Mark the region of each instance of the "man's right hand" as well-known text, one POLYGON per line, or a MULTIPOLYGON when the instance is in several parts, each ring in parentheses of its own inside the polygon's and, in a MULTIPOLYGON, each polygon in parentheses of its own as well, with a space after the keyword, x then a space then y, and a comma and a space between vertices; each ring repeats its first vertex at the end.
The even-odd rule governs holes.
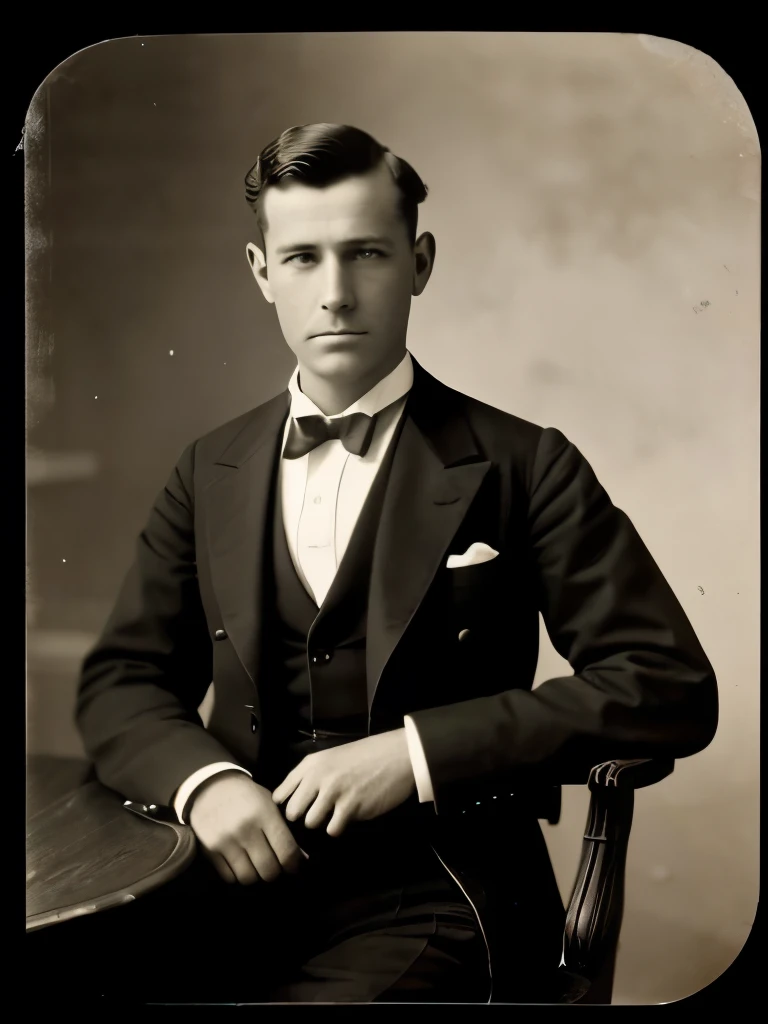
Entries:
POLYGON ((188 819, 205 855, 209 858, 222 878, 228 882, 249 885, 259 881, 275 881, 284 871, 293 874, 298 870, 305 856, 293 836, 279 808, 275 805, 270 791, 240 772, 226 772, 209 778, 195 794, 188 819))

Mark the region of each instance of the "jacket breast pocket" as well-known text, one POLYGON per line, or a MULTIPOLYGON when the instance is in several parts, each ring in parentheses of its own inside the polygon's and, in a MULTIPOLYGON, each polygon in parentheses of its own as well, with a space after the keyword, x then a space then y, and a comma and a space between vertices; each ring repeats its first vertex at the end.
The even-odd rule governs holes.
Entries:
POLYGON ((493 559, 482 563, 446 570, 450 590, 454 621, 454 628, 462 630, 469 629, 473 633, 477 628, 487 629, 496 621, 503 603, 504 592, 507 587, 503 564, 500 555, 493 559))
POLYGON ((486 561, 466 566, 446 570, 453 588, 460 591, 469 587, 481 591, 487 588, 494 589, 499 586, 503 573, 503 564, 500 555, 486 561))

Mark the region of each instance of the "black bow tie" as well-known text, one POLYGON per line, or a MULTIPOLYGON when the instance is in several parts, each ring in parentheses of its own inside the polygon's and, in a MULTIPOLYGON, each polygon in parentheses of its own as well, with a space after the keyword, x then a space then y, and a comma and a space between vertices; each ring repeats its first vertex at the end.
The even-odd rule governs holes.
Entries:
POLYGON ((291 419, 288 435, 282 457, 296 460, 328 440, 339 439, 347 451, 358 456, 364 456, 370 445, 377 417, 358 412, 327 421, 320 415, 308 415, 291 419))

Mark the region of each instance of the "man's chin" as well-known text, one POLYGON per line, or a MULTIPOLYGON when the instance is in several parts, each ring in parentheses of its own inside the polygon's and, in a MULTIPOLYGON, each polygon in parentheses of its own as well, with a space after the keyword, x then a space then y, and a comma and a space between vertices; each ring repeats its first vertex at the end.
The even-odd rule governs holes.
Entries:
POLYGON ((365 375, 371 370, 371 361, 368 353, 361 352, 359 346, 353 347, 340 347, 334 350, 313 353, 311 360, 307 361, 308 367, 317 377, 343 379, 355 379, 365 375))

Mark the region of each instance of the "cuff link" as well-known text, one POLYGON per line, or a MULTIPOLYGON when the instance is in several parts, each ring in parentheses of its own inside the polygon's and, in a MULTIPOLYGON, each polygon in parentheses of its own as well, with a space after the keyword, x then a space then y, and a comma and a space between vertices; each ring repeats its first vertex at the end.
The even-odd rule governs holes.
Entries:
POLYGON ((144 818, 165 823, 179 824, 178 818, 172 807, 162 806, 154 804, 146 805, 140 802, 127 800, 123 804, 124 808, 144 818))
POLYGON ((128 809, 144 813, 147 813, 149 809, 147 806, 138 802, 129 800, 124 800, 123 806, 128 809))

